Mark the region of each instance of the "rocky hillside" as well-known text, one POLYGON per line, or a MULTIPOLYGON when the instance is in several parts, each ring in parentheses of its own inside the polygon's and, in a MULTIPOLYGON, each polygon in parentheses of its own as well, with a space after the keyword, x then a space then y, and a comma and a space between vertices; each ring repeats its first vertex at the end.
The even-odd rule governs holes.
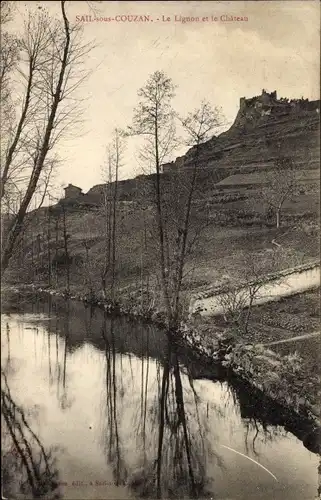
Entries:
MULTIPOLYGON (((320 101, 308 101, 307 99, 291 100, 284 98, 278 99, 276 92, 268 93, 264 89, 261 95, 247 99, 241 97, 239 110, 233 124, 228 131, 214 137, 202 145, 200 156, 200 164, 202 172, 198 179, 205 186, 208 182, 209 172, 211 177, 211 184, 218 183, 223 179, 236 174, 245 174, 264 171, 272 166, 277 158, 281 156, 291 156, 297 165, 298 169, 309 170, 319 168, 320 156, 320 101)), ((121 201, 132 201, 138 192, 142 192, 153 179, 153 175, 141 175, 133 179, 124 180, 119 182, 119 196, 121 201)), ((66 198, 76 203, 92 205, 100 203, 104 187, 104 184, 93 186, 85 195, 75 185, 66 191, 66 198)), ((177 158, 174 162, 163 164, 163 182, 171 184, 171 175, 181 171, 188 172, 193 163, 194 148, 190 148, 184 156, 177 158)))
MULTIPOLYGON (((312 168, 319 164, 320 154, 319 132, 320 128, 320 101, 278 99, 276 92, 268 93, 263 90, 261 95, 249 99, 241 98, 239 111, 233 124, 229 130, 205 143, 202 148, 202 167, 215 169, 222 168, 228 169, 227 174, 235 173, 236 168, 245 172, 252 171, 258 168, 267 167, 280 155, 291 155, 300 166, 312 168)), ((193 156, 193 148, 182 157, 164 166, 164 171, 169 172, 183 168, 187 168, 191 165, 193 156)))

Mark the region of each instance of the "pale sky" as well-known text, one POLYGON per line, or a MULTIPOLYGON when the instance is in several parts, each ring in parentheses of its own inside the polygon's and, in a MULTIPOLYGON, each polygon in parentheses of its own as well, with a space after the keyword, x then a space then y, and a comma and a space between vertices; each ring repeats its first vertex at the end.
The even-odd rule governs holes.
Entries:
MULTIPOLYGON (((319 99, 320 44, 320 5, 318 1, 231 1, 168 2, 132 1, 127 2, 105 1, 97 4, 99 11, 96 16, 114 18, 118 15, 150 15, 153 21, 143 23, 115 22, 83 22, 83 33, 86 41, 95 41, 97 46, 88 57, 88 68, 94 69, 89 79, 81 88, 80 94, 87 98, 82 136, 63 141, 59 145, 58 151, 64 159, 55 177, 56 186, 76 184, 86 192, 94 185, 102 182, 101 167, 104 161, 106 146, 115 127, 125 127, 130 124, 134 108, 137 103, 137 91, 154 71, 163 69, 178 87, 173 104, 177 111, 184 114, 196 108, 204 98, 222 109, 230 125, 236 116, 241 96, 250 97, 260 94, 263 87, 269 91, 277 90, 279 97, 319 99), (224 15, 249 17, 247 22, 235 22, 210 21, 210 17, 224 15), (174 16, 209 17, 209 21, 186 23, 175 22, 174 16), (171 18, 170 22, 161 22, 162 16, 171 18)), ((137 159, 138 151, 132 139, 128 146, 120 178, 129 178, 141 173, 137 159)), ((30 2, 20 2, 15 25, 20 26, 24 8, 36 11, 40 5, 59 15, 59 1, 30 2)), ((66 8, 70 21, 76 23, 76 16, 95 16, 85 1, 69 1, 66 8)), ((187 149, 179 150, 177 156, 187 149)))

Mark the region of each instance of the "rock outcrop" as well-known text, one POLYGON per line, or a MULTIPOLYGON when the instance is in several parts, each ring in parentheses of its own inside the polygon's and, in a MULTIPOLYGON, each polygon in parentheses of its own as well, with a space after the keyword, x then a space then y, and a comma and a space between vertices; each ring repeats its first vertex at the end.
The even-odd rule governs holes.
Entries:
MULTIPOLYGON (((306 99, 299 99, 289 100, 285 98, 278 99, 276 91, 268 94, 264 89, 261 95, 248 99, 241 97, 240 102, 240 107, 234 122, 229 130, 203 144, 200 153, 200 162, 202 167, 214 169, 225 168, 229 170, 228 175, 233 174, 237 168, 243 172, 250 172, 262 167, 266 168, 274 163, 275 159, 281 155, 291 155, 299 166, 310 168, 319 164, 320 158, 319 136, 320 124, 320 101, 310 101, 306 99)), ((188 169, 193 163, 194 148, 191 148, 184 157, 180 157, 174 162, 164 165, 164 172, 169 172, 188 169)))

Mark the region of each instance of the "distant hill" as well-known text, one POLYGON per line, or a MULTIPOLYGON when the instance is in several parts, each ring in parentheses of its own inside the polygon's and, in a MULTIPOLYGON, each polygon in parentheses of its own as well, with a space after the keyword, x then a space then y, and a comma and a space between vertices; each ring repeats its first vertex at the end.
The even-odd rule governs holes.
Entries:
MULTIPOLYGON (((234 122, 228 131, 213 137, 201 146, 200 155, 200 169, 211 173, 212 180, 218 183, 223 179, 235 174, 247 174, 267 169, 273 165, 276 159, 282 155, 292 157, 298 168, 303 169, 314 169, 319 168, 320 156, 320 101, 310 101, 306 99, 297 99, 291 100, 284 98, 278 99, 276 91, 269 93, 263 90, 261 95, 247 99, 243 97, 240 100, 240 107, 234 122)), ((68 200, 87 205, 100 203, 101 198, 104 188, 104 183, 93 187, 86 193, 82 193, 80 189, 75 186, 67 187, 65 196, 68 200)), ((119 182, 119 196, 121 201, 129 201, 133 199, 137 190, 141 191, 147 183, 153 179, 153 175, 141 175, 133 179, 124 180, 119 182)), ((193 164, 193 158, 194 148, 190 148, 184 156, 178 157, 175 161, 163 165, 163 182, 171 182, 171 173, 182 171, 186 174, 193 164)), ((207 178, 204 173, 203 178, 207 178)))
MULTIPOLYGON (((221 167, 229 169, 241 168, 249 172, 261 167, 269 167, 280 154, 292 156, 297 164, 306 167, 312 168, 319 164, 320 158, 320 101, 310 101, 306 99, 290 100, 284 98, 278 99, 276 92, 268 93, 264 89, 261 95, 249 99, 241 98, 239 111, 233 124, 229 130, 203 144, 201 152, 201 159, 202 167, 216 169, 221 167)), ((170 172, 176 169, 184 169, 191 166, 193 155, 193 147, 184 156, 171 163, 164 165, 164 172, 170 172)))

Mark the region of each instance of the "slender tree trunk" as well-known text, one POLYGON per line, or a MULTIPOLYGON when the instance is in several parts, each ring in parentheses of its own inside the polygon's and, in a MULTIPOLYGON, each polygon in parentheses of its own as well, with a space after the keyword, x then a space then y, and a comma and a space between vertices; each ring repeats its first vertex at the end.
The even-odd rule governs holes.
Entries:
POLYGON ((157 498, 160 499, 161 497, 161 480, 162 462, 163 440, 164 436, 165 416, 166 397, 169 380, 169 373, 170 369, 169 364, 169 359, 167 358, 164 364, 162 382, 160 404, 160 414, 159 429, 158 442, 157 465, 157 471, 156 475, 157 479, 156 481, 157 485, 157 498))
POLYGON ((158 123, 157 107, 156 106, 155 127, 155 147, 156 169, 156 197, 157 219, 159 238, 160 264, 161 270, 161 274, 162 290, 168 317, 168 323, 171 324, 172 318, 172 314, 170 300, 169 295, 167 273, 165 259, 165 242, 164 235, 163 218, 162 209, 161 186, 161 171, 159 153, 158 123))
POLYGON ((20 268, 22 268, 24 264, 24 235, 22 232, 20 243, 19 260, 19 264, 20 268))
POLYGON ((86 275, 87 275, 85 279, 86 279, 87 288, 89 289, 90 299, 94 298, 94 290, 92 278, 92 273, 90 265, 90 258, 89 251, 89 247, 86 241, 84 243, 86 255, 86 275))
POLYGON ((186 257, 186 250, 189 230, 190 222, 191 211, 193 198, 195 190, 197 172, 198 166, 198 162, 199 144, 197 144, 196 155, 190 187, 187 200, 186 209, 183 225, 181 244, 181 248, 178 248, 178 259, 176 267, 176 277, 175 281, 176 286, 174 302, 175 328, 177 327, 178 318, 179 314, 180 302, 180 294, 186 257))
POLYGON ((62 202, 63 220, 63 232, 64 246, 65 262, 66 268, 67 288, 67 293, 71 292, 70 291, 70 260, 68 248, 68 237, 66 223, 66 216, 65 207, 63 203, 62 202))
POLYGON ((58 253, 59 235, 59 222, 58 215, 56 216, 55 227, 55 265, 56 283, 56 287, 58 284, 58 253))
POLYGON ((70 331, 69 332, 70 325, 69 327, 70 315, 69 302, 67 302, 67 319, 65 335, 64 351, 63 368, 63 388, 65 392, 66 386, 66 377, 67 359, 67 352, 69 339, 69 335, 70 331))
POLYGON ((31 261, 32 269, 34 269, 34 234, 32 230, 31 237, 31 261))
POLYGON ((108 180, 109 184, 106 185, 104 191, 104 206, 105 228, 105 245, 104 266, 103 271, 101 277, 102 288, 104 299, 108 298, 107 297, 107 287, 106 280, 108 271, 110 267, 111 261, 111 198, 110 194, 111 172, 111 165, 109 165, 109 175, 108 180))
POLYGON ((141 249, 141 261, 140 265, 141 269, 141 280, 140 278, 141 284, 141 308, 143 308, 143 297, 144 279, 144 259, 143 255, 144 249, 144 243, 143 236, 142 234, 141 249))
MULTIPOLYGON (((49 205, 48 210, 48 221, 47 240, 47 257, 48 263, 47 261, 48 271, 48 284, 50 287, 52 283, 51 276, 51 250, 50 246, 51 236, 51 226, 50 228, 51 222, 51 208, 49 205)), ((50 199, 49 202, 50 204, 50 199)))
POLYGON ((7 357, 8 363, 10 363, 10 357, 11 359, 10 352, 10 328, 8 323, 7 321, 6 326, 7 343, 8 345, 8 359, 7 357))
POLYGON ((146 296, 148 301, 149 299, 149 272, 147 268, 146 269, 147 253, 147 237, 146 220, 145 213, 144 215, 144 258, 145 266, 146 284, 146 296))
POLYGON ((252 311, 252 307, 254 299, 256 292, 252 291, 254 292, 250 292, 250 299, 247 311, 247 313, 244 328, 245 333, 247 334, 248 332, 248 327, 250 319, 250 316, 252 311))
POLYGON ((120 153, 119 148, 120 147, 119 142, 119 138, 116 132, 115 142, 116 140, 115 147, 116 158, 115 163, 115 177, 113 198, 112 217, 112 273, 111 290, 111 294, 112 302, 116 301, 115 300, 115 278, 116 256, 116 225, 117 221, 116 218, 118 195, 118 180, 119 158, 120 153))

